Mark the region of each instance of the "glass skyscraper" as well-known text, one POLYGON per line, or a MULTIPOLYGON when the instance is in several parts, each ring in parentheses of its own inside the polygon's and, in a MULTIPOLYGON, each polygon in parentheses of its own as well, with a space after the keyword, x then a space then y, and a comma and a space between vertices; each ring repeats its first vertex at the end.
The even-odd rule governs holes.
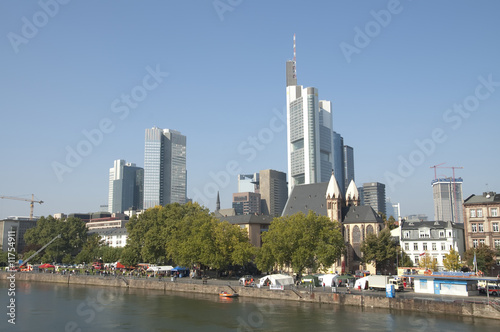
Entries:
POLYGON ((114 160, 114 167, 109 169, 109 185, 108 208, 108 212, 113 213, 121 213, 129 209, 140 210, 143 208, 143 194, 144 172, 143 168, 137 167, 132 163, 128 163, 124 160, 114 160))
POLYGON ((333 158, 332 149, 333 145, 332 130, 332 115, 331 102, 318 99, 318 90, 313 87, 304 87, 296 84, 295 70, 295 61, 287 61, 286 71, 287 83, 286 91, 287 107, 287 134, 289 189, 290 194, 294 185, 328 182, 333 168, 333 158))
POLYGON ((186 152, 186 137, 179 132, 174 130, 153 127, 152 129, 146 129, 145 138, 144 180, 144 209, 153 207, 157 205, 164 205, 177 202, 182 204, 186 203, 187 189, 186 152))
POLYGON ((434 203, 435 217, 435 221, 451 221, 457 223, 463 223, 463 197, 462 190, 463 178, 440 178, 432 181, 434 203))

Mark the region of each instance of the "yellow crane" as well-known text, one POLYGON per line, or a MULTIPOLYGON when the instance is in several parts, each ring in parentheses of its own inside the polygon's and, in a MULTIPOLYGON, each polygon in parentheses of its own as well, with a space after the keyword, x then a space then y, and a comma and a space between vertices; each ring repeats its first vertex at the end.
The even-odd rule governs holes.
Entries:
POLYGON ((32 197, 31 199, 27 199, 16 197, 4 196, 0 196, 1 199, 8 199, 17 200, 26 201, 30 202, 30 220, 34 219, 33 218, 34 203, 38 203, 42 205, 43 201, 38 201, 34 200, 34 196, 32 193, 32 197))

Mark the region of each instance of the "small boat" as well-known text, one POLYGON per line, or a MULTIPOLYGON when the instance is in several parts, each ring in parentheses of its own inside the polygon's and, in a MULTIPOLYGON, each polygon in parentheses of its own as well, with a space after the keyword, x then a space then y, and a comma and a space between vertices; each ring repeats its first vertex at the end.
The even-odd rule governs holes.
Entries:
POLYGON ((227 298, 231 298, 238 297, 238 294, 236 293, 228 293, 224 291, 223 291, 219 293, 219 296, 222 297, 227 298))

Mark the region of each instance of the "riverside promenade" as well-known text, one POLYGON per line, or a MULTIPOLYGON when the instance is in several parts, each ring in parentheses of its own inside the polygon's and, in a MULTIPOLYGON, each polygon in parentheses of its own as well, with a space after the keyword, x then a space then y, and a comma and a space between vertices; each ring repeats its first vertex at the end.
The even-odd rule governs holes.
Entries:
MULTIPOLYGON (((320 287, 312 291, 306 288, 288 287, 282 290, 264 288, 246 287, 240 286, 236 280, 228 280, 208 279, 206 283, 199 279, 181 278, 174 279, 168 278, 145 278, 114 276, 63 275, 48 273, 15 272, 15 282, 45 282, 74 285, 115 287, 156 290, 165 294, 172 292, 186 292, 218 295, 221 291, 236 292, 241 297, 264 298, 268 299, 355 306, 365 308, 377 308, 400 311, 450 315, 457 316, 487 318, 500 320, 500 301, 491 299, 487 302, 484 298, 468 298, 449 296, 434 297, 428 294, 416 294, 412 292, 397 293, 395 298, 385 298, 385 292, 378 293, 353 290, 349 293, 344 289, 337 293, 332 293, 330 288, 324 291, 320 287)), ((11 272, 0 272, 0 280, 7 280, 11 272)))

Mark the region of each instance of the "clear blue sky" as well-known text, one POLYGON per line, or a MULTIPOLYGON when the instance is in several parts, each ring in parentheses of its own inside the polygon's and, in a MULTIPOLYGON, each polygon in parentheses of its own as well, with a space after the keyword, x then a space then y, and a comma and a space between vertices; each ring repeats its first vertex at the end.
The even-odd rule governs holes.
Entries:
MULTIPOLYGON (((421 213, 434 217, 431 182, 434 177, 432 165, 461 166, 455 174, 464 178, 464 197, 488 190, 500 192, 498 169, 500 156, 496 139, 500 120, 500 74, 499 61, 500 1, 236 1, 67 1, 43 0, 39 1, 1 1, 0 6, 0 72, 1 148, 0 195, 29 198, 32 193, 45 204, 35 206, 35 215, 97 211, 100 204, 107 204, 109 169, 117 158, 144 166, 144 130, 153 126, 178 130, 187 137, 188 196, 200 198, 212 211, 215 207, 214 188, 220 190, 223 209, 231 206, 231 193, 238 191, 236 176, 226 177, 235 168, 242 173, 253 173, 265 168, 286 171, 286 132, 281 118, 285 109, 285 61, 293 57, 292 38, 297 35, 297 71, 299 85, 318 87, 320 99, 331 100, 334 108, 334 128, 354 150, 356 183, 377 181, 387 184, 387 195, 394 202, 400 202, 403 215, 421 213), (80 159, 67 159, 68 149, 81 151, 80 159), (121 96, 136 94, 129 104, 121 96), (405 169, 402 160, 408 160, 411 170, 405 169), (92 141, 85 136, 84 131, 93 133, 92 141), (156 80, 148 75, 156 70, 156 80), (59 177, 53 166, 59 166, 59 177)), ((29 214, 29 203, 0 199, 0 217, 29 214)), ((451 176, 451 169, 437 169, 438 176, 451 176)))

